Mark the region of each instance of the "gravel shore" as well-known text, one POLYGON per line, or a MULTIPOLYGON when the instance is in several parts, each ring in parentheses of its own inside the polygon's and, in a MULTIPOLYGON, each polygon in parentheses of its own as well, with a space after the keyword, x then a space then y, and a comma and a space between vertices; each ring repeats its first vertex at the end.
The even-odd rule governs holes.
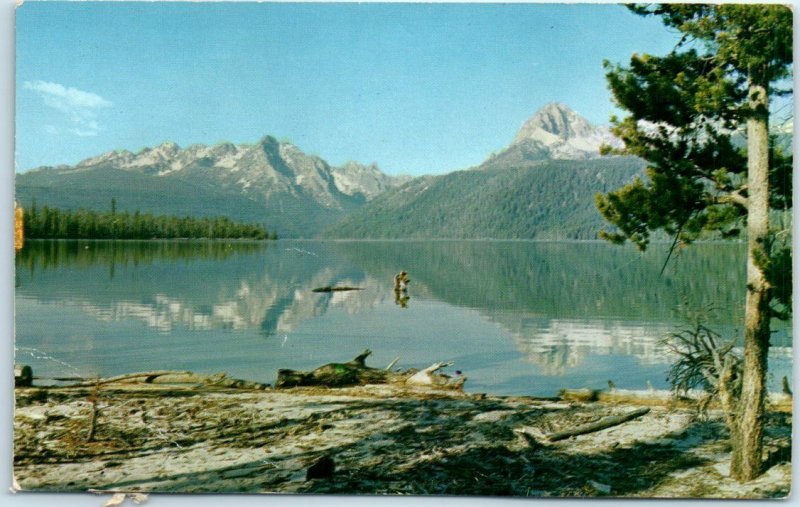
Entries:
POLYGON ((771 410, 767 420, 765 455, 769 469, 756 481, 742 485, 726 477, 730 456, 726 429, 715 411, 702 418, 691 409, 635 396, 593 402, 493 396, 380 386, 328 389, 252 390, 173 385, 115 384, 100 388, 16 388, 14 474, 21 490, 52 491, 220 492, 493 495, 574 497, 587 496, 743 498, 787 497, 791 486, 791 412, 771 410), (648 405, 649 413, 617 426, 551 443, 548 434, 624 413, 648 405))

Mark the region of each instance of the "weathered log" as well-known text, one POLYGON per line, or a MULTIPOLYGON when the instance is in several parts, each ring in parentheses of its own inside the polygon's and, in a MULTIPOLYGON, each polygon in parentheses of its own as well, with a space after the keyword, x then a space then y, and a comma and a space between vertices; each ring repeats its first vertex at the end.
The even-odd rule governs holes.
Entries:
POLYGON ((598 399, 599 391, 586 388, 584 389, 563 389, 558 392, 562 400, 566 400, 587 402, 588 401, 595 401, 598 399))
POLYGON ((310 372, 299 371, 288 369, 279 369, 275 386, 279 388, 286 387, 314 386, 341 387, 374 383, 387 383, 389 378, 397 374, 390 371, 365 366, 365 360, 372 352, 368 349, 348 363, 330 363, 322 366, 310 372))
POLYGON ((92 379, 84 377, 74 376, 62 377, 33 376, 33 380, 48 380, 60 382, 87 382, 92 379))
POLYGON ((465 381, 465 376, 455 379, 443 374, 435 373, 440 369, 450 364, 448 363, 437 363, 421 371, 414 369, 396 372, 386 369, 373 368, 365 365, 365 360, 372 352, 368 349, 347 363, 330 363, 319 367, 309 372, 286 369, 279 369, 275 386, 279 388, 302 387, 344 387, 371 384, 394 384, 421 385, 452 389, 460 389, 465 381))
POLYGON ((245 389, 253 389, 262 390, 268 388, 269 384, 260 383, 228 378, 224 372, 211 375, 198 374, 188 371, 168 371, 157 371, 134 373, 122 375, 74 384, 69 387, 86 387, 118 383, 172 384, 202 384, 221 387, 245 389))
POLYGON ((390 363, 385 369, 387 370, 391 370, 397 363, 399 361, 400 357, 399 356, 394 359, 390 363))
POLYGON ((546 438, 551 442, 553 442, 584 434, 591 433, 615 426, 642 416, 650 412, 650 408, 641 408, 628 413, 616 416, 610 416, 603 418, 596 422, 580 426, 576 428, 566 430, 550 434, 546 438))
POLYGON ((208 385, 229 388, 242 389, 265 390, 271 386, 267 384, 237 379, 227 377, 224 373, 220 373, 205 377, 202 382, 208 385))
POLYGON ((33 377, 33 373, 32 368, 28 365, 15 365, 14 369, 15 383, 15 387, 29 387, 32 385, 33 377))
POLYGON ((313 289, 312 288, 312 292, 318 293, 322 293, 344 291, 352 291, 363 290, 363 288, 344 286, 327 286, 313 289))
POLYGON ((444 375, 435 373, 440 369, 452 365, 452 362, 443 363, 436 363, 425 369, 415 373, 406 379, 405 383, 409 385, 426 386, 437 386, 453 388, 461 388, 466 379, 465 377, 454 378, 444 375))
POLYGON ((152 383, 155 378, 165 375, 189 375, 193 372, 185 371, 158 371, 142 372, 126 374, 104 378, 89 380, 75 384, 69 387, 87 387, 112 383, 123 382, 152 383))
POLYGON ((168 373, 161 375, 147 377, 145 383, 162 384, 200 384, 227 388, 248 389, 262 390, 268 388, 269 384, 255 382, 232 378, 229 378, 226 374, 222 372, 210 375, 206 375, 189 372, 184 373, 168 373))

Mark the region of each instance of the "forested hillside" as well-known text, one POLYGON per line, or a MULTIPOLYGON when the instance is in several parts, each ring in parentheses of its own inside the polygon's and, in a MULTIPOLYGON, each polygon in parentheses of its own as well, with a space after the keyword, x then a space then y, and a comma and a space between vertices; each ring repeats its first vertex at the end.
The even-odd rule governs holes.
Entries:
POLYGON ((348 238, 486 238, 509 239, 594 239, 604 223, 594 204, 594 194, 620 187, 642 172, 643 164, 639 159, 614 157, 606 159, 572 160, 550 160, 530 162, 521 167, 491 167, 455 172, 441 176, 419 178, 390 191, 353 213, 349 217, 325 231, 325 237, 348 238))

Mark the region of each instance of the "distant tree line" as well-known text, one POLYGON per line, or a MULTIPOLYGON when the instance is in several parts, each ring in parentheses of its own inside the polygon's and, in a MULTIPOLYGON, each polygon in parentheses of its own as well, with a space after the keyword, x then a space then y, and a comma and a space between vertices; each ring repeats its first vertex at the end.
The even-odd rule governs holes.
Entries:
POLYGON ((148 213, 121 211, 116 211, 116 201, 112 199, 111 211, 101 212, 81 208, 75 211, 52 208, 45 206, 38 208, 34 200, 29 208, 24 208, 24 238, 37 239, 174 239, 182 238, 193 239, 253 239, 258 240, 277 239, 277 233, 268 231, 264 225, 240 223, 235 222, 226 217, 181 217, 170 215, 153 215, 148 213))

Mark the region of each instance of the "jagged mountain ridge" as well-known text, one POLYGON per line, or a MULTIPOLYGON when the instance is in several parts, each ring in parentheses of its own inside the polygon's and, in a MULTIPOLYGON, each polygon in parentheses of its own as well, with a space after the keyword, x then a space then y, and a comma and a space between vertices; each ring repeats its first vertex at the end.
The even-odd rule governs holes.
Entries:
POLYGON ((621 142, 613 136, 607 127, 595 126, 565 105, 553 103, 545 106, 524 123, 509 146, 491 156, 478 167, 442 175, 417 178, 387 192, 324 231, 324 236, 342 238, 563 239, 594 239, 605 224, 594 204, 594 194, 618 188, 642 173, 644 162, 632 157, 600 157, 600 147, 605 144, 621 148, 621 142))
POLYGON ((135 154, 126 150, 110 152, 79 162, 73 170, 78 171, 106 165, 160 177, 184 174, 198 177, 207 176, 224 187, 239 186, 243 192, 269 195, 280 192, 298 193, 303 192, 313 196, 324 205, 335 208, 339 207, 336 191, 351 197, 361 194, 365 200, 370 200, 392 185, 393 178, 381 172, 377 164, 364 165, 351 161, 339 167, 333 167, 319 157, 307 154, 291 143, 281 142, 271 136, 265 136, 256 144, 235 145, 231 143, 221 143, 210 146, 195 144, 182 149, 175 143, 167 142, 152 148, 145 148, 135 154))
POLYGON ((235 219, 261 222, 277 229, 282 236, 311 237, 325 226, 405 180, 385 175, 376 164, 364 165, 353 161, 335 168, 319 157, 307 154, 291 143, 280 142, 272 136, 268 136, 251 145, 218 144, 211 146, 197 144, 182 148, 170 142, 134 153, 126 150, 113 151, 84 160, 73 166, 43 167, 17 176, 17 197, 26 205, 34 199, 55 207, 72 208, 107 209, 113 196, 121 209, 192 215, 225 215, 235 219))
POLYGON ((112 151, 70 166, 39 168, 17 176, 17 198, 26 206, 34 199, 43 204, 64 208, 108 209, 113 196, 119 209, 183 215, 224 215, 235 219, 264 223, 283 237, 313 237, 319 235, 349 238, 441 237, 521 238, 546 237, 593 238, 603 222, 594 208, 593 194, 623 185, 642 170, 640 161, 598 159, 601 144, 620 145, 606 127, 596 127, 566 106, 553 103, 545 106, 523 124, 511 144, 476 168, 439 176, 389 177, 376 166, 351 162, 335 167, 293 145, 267 135, 255 144, 190 145, 183 149, 174 143, 166 143, 134 153, 126 150, 112 151))
MULTIPOLYGON (((563 104, 553 103, 546 105, 524 123, 510 144, 476 167, 443 175, 418 178, 390 190, 323 232, 328 237, 344 238, 557 239, 595 239, 598 232, 608 226, 595 207, 595 195, 617 189, 643 174, 645 161, 632 157, 605 157, 600 155, 601 146, 624 147, 607 126, 596 126, 563 104)), ((776 130, 777 142, 791 150, 792 125, 784 125, 782 130, 776 130)))

